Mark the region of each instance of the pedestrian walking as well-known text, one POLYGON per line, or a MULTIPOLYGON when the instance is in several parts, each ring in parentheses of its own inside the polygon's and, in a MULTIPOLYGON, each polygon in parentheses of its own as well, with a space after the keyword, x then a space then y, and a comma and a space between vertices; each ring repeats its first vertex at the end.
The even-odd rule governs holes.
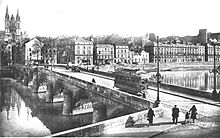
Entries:
POLYGON ((196 118, 197 120, 196 114, 197 116, 197 110, 194 104, 191 109, 188 111, 191 112, 191 120, 192 118, 194 124, 195 120, 196 118))
POLYGON ((95 79, 93 77, 92 82, 95 83, 96 83, 95 79))
POLYGON ((148 116, 149 125, 152 125, 153 123, 153 118, 155 115, 153 110, 152 109, 151 107, 148 112, 147 118, 148 116))
POLYGON ((178 109, 176 104, 172 110, 172 115, 173 123, 177 124, 179 115, 179 107, 178 109))
POLYGON ((145 100, 146 96, 146 95, 144 91, 142 96, 145 100))
POLYGON ((189 121, 189 112, 186 112, 185 117, 185 123, 188 123, 189 121))

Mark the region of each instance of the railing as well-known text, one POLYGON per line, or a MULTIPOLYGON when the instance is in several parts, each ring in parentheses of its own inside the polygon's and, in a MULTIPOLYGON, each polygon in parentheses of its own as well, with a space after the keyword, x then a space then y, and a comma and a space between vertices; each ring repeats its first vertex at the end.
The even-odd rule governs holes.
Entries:
MULTIPOLYGON (((161 82, 160 87, 164 89, 173 91, 185 94, 187 94, 191 95, 205 98, 212 99, 212 94, 208 92, 203 91, 189 88, 185 87, 177 86, 178 85, 174 85, 162 83, 161 82)), ((148 81, 149 85, 152 86, 156 86, 156 82, 152 81, 148 81)))

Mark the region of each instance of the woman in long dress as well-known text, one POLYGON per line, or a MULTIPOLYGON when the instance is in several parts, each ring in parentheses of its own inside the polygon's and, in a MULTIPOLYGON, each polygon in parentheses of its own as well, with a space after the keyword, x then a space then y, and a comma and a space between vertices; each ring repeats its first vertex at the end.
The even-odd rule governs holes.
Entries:
POLYGON ((197 116, 197 110, 194 104, 191 109, 188 111, 191 112, 191 120, 192 118, 194 124, 195 120, 196 118, 197 120, 196 114, 197 116))

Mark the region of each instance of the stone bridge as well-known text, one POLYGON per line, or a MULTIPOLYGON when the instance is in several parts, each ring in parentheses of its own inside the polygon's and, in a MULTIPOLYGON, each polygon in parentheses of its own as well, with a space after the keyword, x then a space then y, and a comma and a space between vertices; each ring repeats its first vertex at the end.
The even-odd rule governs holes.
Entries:
POLYGON ((114 89, 104 87, 93 83, 76 78, 75 78, 71 76, 56 72, 51 71, 44 68, 39 68, 39 72, 45 73, 47 76, 47 83, 49 84, 48 91, 49 93, 54 88, 54 84, 55 84, 57 80, 61 81, 64 89, 63 91, 64 95, 63 115, 71 115, 72 111, 72 103, 76 102, 74 98, 77 94, 77 93, 81 93, 85 92, 88 97, 88 99, 92 102, 94 111, 93 112, 93 122, 98 122, 107 119, 134 112, 143 110, 148 109, 153 106, 154 101, 148 101, 145 99, 114 89))
MULTIPOLYGON (((63 115, 72 115, 73 109, 85 103, 91 102, 93 109, 93 123, 120 116, 127 114, 132 113, 143 110, 149 109, 149 107, 153 107, 154 101, 147 101, 147 100, 134 95, 133 95, 117 90, 101 86, 91 82, 86 81, 67 75, 57 72, 52 71, 41 67, 39 67, 36 74, 36 71, 32 79, 37 78, 45 77, 47 86, 46 97, 46 102, 53 102, 53 96, 59 93, 63 93, 64 97, 63 108, 63 115)), ((28 85, 28 81, 25 79, 29 79, 31 75, 29 68, 24 66, 20 66, 15 68, 16 72, 21 71, 17 74, 15 78, 19 78, 19 79, 23 78, 25 85, 28 85), (23 74, 21 78, 19 74, 23 74)), ((39 80, 38 78, 34 80, 39 80)))

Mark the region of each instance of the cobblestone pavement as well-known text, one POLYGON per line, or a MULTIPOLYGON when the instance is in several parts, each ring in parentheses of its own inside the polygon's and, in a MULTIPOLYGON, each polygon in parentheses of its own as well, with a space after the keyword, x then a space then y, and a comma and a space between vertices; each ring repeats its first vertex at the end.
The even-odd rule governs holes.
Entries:
MULTIPOLYGON (((196 105, 198 112, 199 113, 198 118, 195 122, 196 123, 189 123, 184 125, 180 125, 167 130, 152 137, 167 138, 175 137, 182 138, 219 138, 220 136, 220 107, 196 101, 190 100, 188 99, 166 94, 160 93, 160 98, 162 103, 163 102, 171 104, 175 104, 180 108, 182 108, 188 110, 190 109, 192 105, 196 105)), ((148 91, 148 95, 152 98, 156 98, 156 93, 153 91, 148 91)))
POLYGON ((189 123, 185 125, 181 125, 168 130, 154 137, 163 138, 169 138, 174 137, 183 138, 187 137, 188 138, 219 138, 220 136, 220 115, 216 116, 212 116, 200 118, 194 123, 189 123))

